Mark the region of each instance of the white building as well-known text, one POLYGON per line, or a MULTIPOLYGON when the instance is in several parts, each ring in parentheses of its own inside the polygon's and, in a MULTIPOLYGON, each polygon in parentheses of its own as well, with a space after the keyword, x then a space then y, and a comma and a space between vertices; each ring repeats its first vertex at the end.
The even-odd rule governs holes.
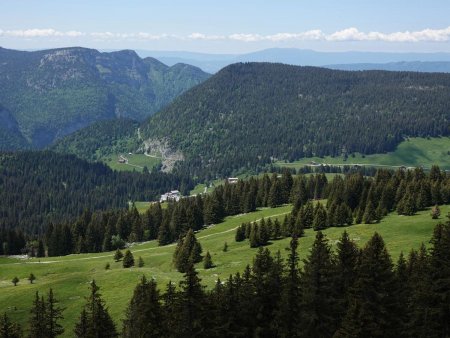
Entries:
POLYGON ((179 201, 181 197, 181 193, 177 190, 172 190, 174 191, 171 191, 161 195, 160 200, 160 202, 175 201, 179 201))

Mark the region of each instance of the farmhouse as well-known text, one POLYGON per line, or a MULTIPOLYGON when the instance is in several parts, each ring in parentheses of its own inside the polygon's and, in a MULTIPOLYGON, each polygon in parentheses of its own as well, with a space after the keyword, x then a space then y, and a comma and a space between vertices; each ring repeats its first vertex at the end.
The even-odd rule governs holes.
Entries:
POLYGON ((181 193, 177 190, 172 190, 174 191, 171 191, 161 195, 160 200, 160 202, 175 201, 179 201, 181 197, 181 193))
POLYGON ((238 182, 238 178, 228 178, 227 181, 229 184, 236 184, 238 182))

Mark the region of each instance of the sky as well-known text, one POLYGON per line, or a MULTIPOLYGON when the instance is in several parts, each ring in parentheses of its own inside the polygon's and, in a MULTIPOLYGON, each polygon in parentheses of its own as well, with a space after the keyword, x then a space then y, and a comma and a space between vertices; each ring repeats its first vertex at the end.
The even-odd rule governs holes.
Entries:
POLYGON ((450 0, 259 0, 125 0, 0 0, 0 47, 28 50, 72 46, 80 46, 101 49, 119 49, 185 51, 238 54, 276 47, 310 49, 322 51, 345 51, 349 50, 403 52, 450 52, 450 0))

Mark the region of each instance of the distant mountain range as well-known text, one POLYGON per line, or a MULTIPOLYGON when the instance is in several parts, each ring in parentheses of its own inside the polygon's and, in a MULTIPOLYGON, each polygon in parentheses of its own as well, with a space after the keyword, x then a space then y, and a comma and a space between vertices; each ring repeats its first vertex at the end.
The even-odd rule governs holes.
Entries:
POLYGON ((172 65, 178 63, 187 63, 198 67, 207 72, 214 73, 224 67, 233 63, 242 62, 271 62, 305 66, 325 66, 336 69, 358 70, 371 69, 401 71, 440 72, 449 72, 450 53, 398 53, 376 52, 322 52, 290 48, 273 48, 245 54, 213 54, 186 52, 167 52, 138 50, 137 53, 142 56, 151 56, 168 65, 172 65), (358 66, 353 69, 350 64, 366 64, 358 66))
POLYGON ((366 63, 344 64, 329 65, 325 66, 326 68, 342 70, 353 71, 374 70, 397 71, 427 72, 434 73, 438 72, 445 73, 450 73, 450 62, 428 62, 416 61, 406 62, 401 62, 379 63, 366 63))
POLYGON ((128 50, 106 53, 91 49, 74 47, 58 49, 29 52, 11 50, 0 48, 0 150, 10 150, 26 148, 42 148, 57 139, 100 120, 115 118, 130 118, 136 120, 143 120, 171 102, 176 96, 207 79, 210 75, 196 67, 180 63, 168 66, 153 58, 141 58, 133 51, 128 50))

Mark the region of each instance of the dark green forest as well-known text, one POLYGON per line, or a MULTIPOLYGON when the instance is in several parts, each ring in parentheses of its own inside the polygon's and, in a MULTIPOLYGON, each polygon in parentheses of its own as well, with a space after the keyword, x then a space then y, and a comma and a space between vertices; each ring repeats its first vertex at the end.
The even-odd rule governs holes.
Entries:
POLYGON ((174 148, 182 150, 187 159, 181 166, 185 170, 203 177, 218 174, 222 176, 233 175, 243 168, 256 170, 273 159, 295 160, 303 157, 328 155, 339 156, 359 152, 364 154, 379 153, 393 150, 407 136, 428 136, 449 135, 450 74, 434 74, 376 71, 348 72, 317 68, 264 63, 247 63, 228 66, 206 81, 177 98, 174 102, 149 119, 142 127, 143 135, 148 138, 168 138, 174 148))
POLYGON ((139 123, 129 119, 120 118, 116 119, 96 122, 89 126, 73 133, 63 138, 58 140, 52 145, 49 148, 53 151, 64 154, 73 154, 80 158, 90 161, 98 161, 107 156, 112 155, 116 156, 117 154, 136 150, 139 146, 137 134, 137 130, 139 123))
POLYGON ((8 142, 0 142, 0 150, 22 149, 26 147, 43 148, 55 140, 100 120, 122 117, 143 120, 172 101, 174 97, 208 78, 208 74, 193 66, 179 64, 169 67, 152 58, 141 59, 134 51, 127 50, 108 53, 104 53, 91 49, 74 47, 69 48, 46 50, 30 52, 18 51, 0 48, 0 103, 11 115, 19 128, 0 128, 0 138, 8 137, 8 142), (11 139, 11 132, 20 131, 21 143, 11 139))
POLYGON ((362 223, 369 224, 378 222, 390 212, 394 211, 402 215, 412 215, 428 207, 450 203, 450 176, 435 166, 428 174, 421 169, 392 171, 383 169, 378 170, 374 177, 365 177, 360 173, 349 173, 344 177, 336 176, 330 183, 324 174, 306 176, 302 175, 294 176, 286 169, 281 176, 277 174, 265 175, 259 179, 252 178, 233 184, 220 185, 210 194, 184 198, 177 202, 170 202, 164 209, 159 202, 152 203, 144 214, 140 215, 135 207, 92 211, 96 209, 85 209, 77 218, 70 222, 55 221, 34 237, 29 228, 25 234, 12 230, 0 232, 0 242, 9 244, 7 252, 0 247, 0 254, 27 253, 32 256, 41 255, 56 256, 79 253, 109 251, 123 247, 128 243, 157 240, 160 245, 166 245, 178 241, 178 245, 182 245, 182 237, 190 231, 197 231, 208 225, 220 223, 225 217, 254 211, 262 207, 275 207, 288 203, 293 203, 293 211, 280 222, 269 219, 256 223, 243 224, 237 229, 236 242, 248 239, 251 247, 265 246, 271 241, 294 236, 301 237, 305 229, 312 228, 317 231, 332 227, 339 227, 362 223), (320 199, 327 199, 326 205, 321 204, 320 199))
MULTIPOLYGON (((350 337, 448 337, 450 333, 450 222, 436 225, 428 250, 424 245, 417 251, 413 250, 406 255, 402 254, 394 265, 381 236, 376 232, 363 248, 358 248, 344 231, 334 252, 323 232, 318 231, 309 255, 301 262, 297 252, 298 240, 295 236, 291 239, 287 260, 282 259, 279 251, 273 254, 267 249, 260 248, 251 266, 223 281, 218 279, 213 290, 206 290, 192 264, 188 264, 182 280, 177 287, 170 281, 162 292, 155 280, 143 276, 135 289, 126 311, 124 320, 118 326, 112 321, 98 285, 93 280, 89 286, 89 294, 73 331, 74 337, 118 337, 120 332, 122 337, 350 337)), ((59 323, 65 311, 58 305, 57 295, 50 289, 47 297, 37 295, 31 306, 29 323, 26 329, 31 337, 55 337, 72 328, 63 328, 59 323)), ((18 325, 11 322, 5 313, 0 319, 0 329, 4 337, 20 337, 23 331, 18 325)))
POLYGON ((50 222, 65 222, 79 217, 86 208, 93 211, 122 208, 128 208, 128 201, 156 199, 160 194, 177 188, 187 191, 194 186, 191 178, 181 178, 172 174, 157 172, 147 173, 125 172, 115 172, 102 163, 90 163, 71 155, 63 155, 46 151, 44 152, 24 152, 4 154, 0 155, 0 228, 7 228, 21 229, 28 233, 34 234, 43 233, 50 222))

